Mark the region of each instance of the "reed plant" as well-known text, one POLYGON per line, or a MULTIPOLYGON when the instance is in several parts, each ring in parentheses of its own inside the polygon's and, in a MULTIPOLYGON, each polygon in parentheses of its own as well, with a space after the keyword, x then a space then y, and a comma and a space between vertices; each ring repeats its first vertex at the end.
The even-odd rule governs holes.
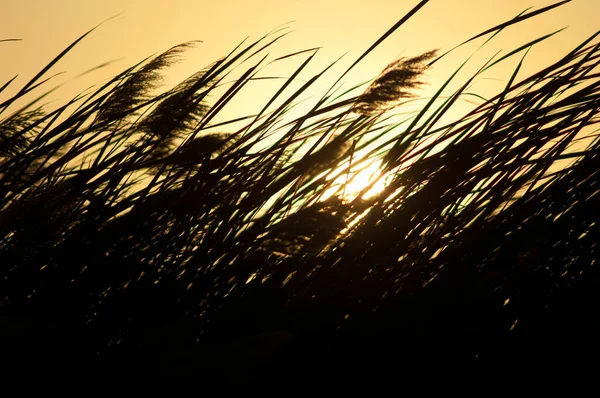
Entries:
MULTIPOLYGON (((559 358, 581 359, 592 354, 598 323, 595 313, 598 302, 598 201, 600 160, 597 127, 600 103, 599 44, 596 33, 552 64, 522 79, 519 72, 530 48, 558 33, 546 34, 486 63, 448 96, 444 90, 456 81, 461 64, 418 110, 398 120, 393 113, 418 97, 429 68, 448 54, 433 50, 392 62, 368 85, 341 92, 336 89, 346 73, 302 115, 290 117, 292 109, 323 77, 328 67, 292 91, 292 84, 315 56, 314 49, 285 55, 272 62, 296 56, 301 62, 257 114, 216 122, 219 114, 250 82, 257 81, 269 47, 287 33, 278 29, 253 42, 244 42, 227 55, 166 91, 159 85, 162 74, 194 43, 185 43, 130 67, 103 84, 50 110, 42 104, 50 70, 91 32, 84 34, 14 94, 0 102, 0 313, 6 326, 5 347, 17 370, 51 372, 55 356, 72 358, 68 369, 79 374, 177 374, 237 381, 267 376, 266 368, 282 376, 281 363, 299 371, 303 362, 323 371, 375 363, 395 354, 395 367, 446 363, 483 366, 513 361, 538 364, 559 358), (469 85, 488 69, 511 58, 520 60, 504 89, 451 122, 443 121, 469 93, 469 85), (345 191, 359 170, 375 162, 380 166, 373 182, 351 196, 345 191), (378 193, 366 195, 377 182, 386 182, 378 193), (233 70, 240 76, 228 82, 233 70)), ((561 1, 538 10, 523 13, 466 41, 484 40, 569 2, 561 1)), ((353 63, 349 71, 428 2, 423 0, 353 63)), ((14 79, 1 86, 0 93, 14 83, 14 79)))

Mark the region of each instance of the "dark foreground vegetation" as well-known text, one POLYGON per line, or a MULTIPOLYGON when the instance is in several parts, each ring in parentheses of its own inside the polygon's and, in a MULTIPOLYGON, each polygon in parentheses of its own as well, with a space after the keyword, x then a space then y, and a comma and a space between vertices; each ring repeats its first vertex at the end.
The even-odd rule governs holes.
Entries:
MULTIPOLYGON (((396 106, 412 101, 427 76, 422 73, 442 56, 434 51, 392 63, 366 88, 342 93, 331 90, 300 118, 286 118, 293 106, 322 76, 316 75, 295 91, 288 88, 314 55, 314 50, 289 55, 303 60, 259 114, 239 117, 247 126, 226 134, 228 123, 215 126, 215 117, 256 75, 268 47, 284 33, 278 31, 234 51, 165 92, 156 93, 160 75, 190 44, 181 45, 124 71, 110 81, 49 111, 40 105, 49 71, 71 46, 15 94, 0 102, 0 335, 4 361, 16 375, 50 374, 68 379, 166 377, 239 383, 251 380, 311 380, 390 375, 402 379, 401 370, 541 366, 568 367, 591 360, 598 350, 600 282, 598 273, 600 150, 597 135, 600 101, 600 44, 595 35, 537 74, 517 79, 518 67, 502 91, 452 123, 439 121, 465 96, 476 74, 451 96, 437 95, 400 122, 389 118, 396 106), (354 171, 378 159, 387 188, 375 196, 324 195, 340 177, 351 180, 354 171), (234 68, 243 72, 234 82, 226 80, 234 68)), ((554 12, 564 1, 540 10, 527 12, 474 38, 482 41, 544 12, 554 12)), ((521 58, 539 41, 552 40, 552 33, 489 61, 480 72, 496 63, 521 58)), ((417 12, 425 0, 373 45, 358 61, 417 12)))

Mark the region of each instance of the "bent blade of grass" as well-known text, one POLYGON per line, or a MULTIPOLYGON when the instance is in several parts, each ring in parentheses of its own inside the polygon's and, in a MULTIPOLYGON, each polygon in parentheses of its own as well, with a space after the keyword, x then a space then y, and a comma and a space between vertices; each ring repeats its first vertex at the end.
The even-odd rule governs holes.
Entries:
POLYGON ((15 80, 18 76, 19 75, 15 75, 14 77, 9 80, 1 87, 0 88, 0 93, 1 93, 15 80))
POLYGON ((520 52, 524 50, 528 50, 529 49, 536 44, 544 41, 561 32, 567 28, 562 28, 553 32, 535 39, 523 45, 503 56, 498 59, 486 67, 486 70, 490 68, 520 52))
POLYGON ((527 13, 525 13, 527 10, 520 13, 516 17, 509 21, 504 22, 480 33, 474 36, 451 49, 434 60, 431 64, 435 63, 453 51, 469 43, 487 35, 493 33, 493 37, 501 31, 511 26, 545 13, 572 1, 573 0, 564 0, 552 5, 544 7, 538 10, 527 13))
POLYGON ((94 31, 103 24, 112 19, 117 17, 114 16, 107 19, 95 26, 91 29, 85 33, 64 49, 61 53, 52 60, 39 72, 27 83, 22 87, 20 91, 7 102, 3 103, 0 107, 0 115, 15 101, 25 95, 34 84, 47 72, 56 64, 68 53, 80 42, 86 37, 94 31))
POLYGON ((334 86, 342 79, 359 63, 370 53, 397 30, 405 23, 411 18, 423 7, 430 1, 428 0, 421 0, 418 4, 387 31, 368 48, 344 73, 340 75, 334 86))

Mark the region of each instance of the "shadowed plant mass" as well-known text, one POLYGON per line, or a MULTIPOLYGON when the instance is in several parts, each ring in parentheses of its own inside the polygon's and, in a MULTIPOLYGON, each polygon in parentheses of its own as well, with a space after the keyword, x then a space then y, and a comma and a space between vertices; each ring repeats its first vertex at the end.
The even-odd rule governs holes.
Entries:
MULTIPOLYGON (((335 85, 300 116, 290 116, 295 105, 321 80, 328 67, 292 91, 292 84, 316 54, 314 50, 285 55, 274 61, 296 57, 300 63, 258 113, 220 122, 217 115, 259 74, 270 46, 286 32, 279 29, 254 42, 241 44, 230 53, 168 90, 161 90, 160 77, 193 43, 183 44, 136 64, 104 83, 52 109, 42 104, 49 70, 88 34, 78 39, 28 83, 0 102, 0 317, 4 350, 14 370, 23 374, 65 372, 79 377, 157 375, 239 383, 258 379, 295 380, 310 366, 316 379, 355 374, 365 376, 425 367, 565 364, 567 360, 583 360, 597 354, 598 255, 599 155, 600 45, 595 34, 554 63, 525 78, 518 74, 530 48, 555 36, 550 33, 490 60, 449 95, 443 94, 465 65, 457 66, 433 97, 424 99, 416 112, 401 114, 402 107, 418 98, 434 64, 448 53, 433 50, 392 62, 366 88, 358 86, 341 94, 335 85), (494 65, 516 59, 519 63, 502 90, 452 121, 447 120, 457 103, 471 95, 469 85, 494 65), (370 164, 378 164, 378 171, 354 193, 347 189, 370 164), (56 357, 69 358, 63 366, 54 363, 56 357), (377 192, 366 194, 378 183, 383 183, 377 192), (234 70, 240 77, 228 80, 234 70)), ((535 11, 530 10, 467 41, 484 40, 568 2, 563 1, 535 11)), ((353 67, 424 5, 424 0, 359 58, 353 67)), ((14 80, 0 87, 0 96, 14 80)))

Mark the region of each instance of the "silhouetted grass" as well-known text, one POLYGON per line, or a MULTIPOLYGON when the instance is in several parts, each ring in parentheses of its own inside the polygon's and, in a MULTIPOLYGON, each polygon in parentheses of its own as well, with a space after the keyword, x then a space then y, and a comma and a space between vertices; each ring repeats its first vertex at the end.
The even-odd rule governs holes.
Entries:
MULTIPOLYGON (((597 275, 599 143, 595 128, 600 104, 599 45, 595 34, 557 62, 519 82, 519 65, 503 91, 450 124, 440 122, 480 73, 510 57, 524 57, 531 46, 553 35, 543 36, 498 59, 492 59, 448 98, 440 96, 446 84, 416 113, 397 123, 388 117, 393 108, 413 98, 427 68, 437 61, 435 51, 391 63, 362 94, 339 96, 332 89, 302 116, 289 120, 289 111, 327 69, 290 94, 289 86, 314 56, 314 50, 288 55, 306 58, 258 114, 214 125, 214 117, 254 78, 270 45, 285 33, 277 31, 237 49, 164 93, 157 91, 161 73, 194 43, 182 44, 127 69, 94 91, 83 94, 50 111, 39 105, 45 75, 85 34, 13 96, 0 103, 0 259, 0 304, 9 358, 23 373, 57 371, 52 358, 64 355, 72 363, 60 368, 81 376, 150 374, 189 376, 238 382, 268 376, 299 377, 306 362, 316 371, 351 373, 405 367, 508 363, 560 363, 564 359, 583 359, 596 352, 597 275), (381 177, 388 181, 385 190, 373 197, 326 194, 340 178, 351 179, 353 170, 374 160, 381 161, 381 177), (216 96, 232 69, 244 67, 241 76, 216 96), (249 124, 236 132, 213 133, 244 119, 249 124), (20 108, 14 106, 31 96, 31 103, 20 108)), ((473 38, 486 37, 564 3, 526 13, 473 38)), ((370 48, 357 62, 419 10, 423 1, 370 48)))

